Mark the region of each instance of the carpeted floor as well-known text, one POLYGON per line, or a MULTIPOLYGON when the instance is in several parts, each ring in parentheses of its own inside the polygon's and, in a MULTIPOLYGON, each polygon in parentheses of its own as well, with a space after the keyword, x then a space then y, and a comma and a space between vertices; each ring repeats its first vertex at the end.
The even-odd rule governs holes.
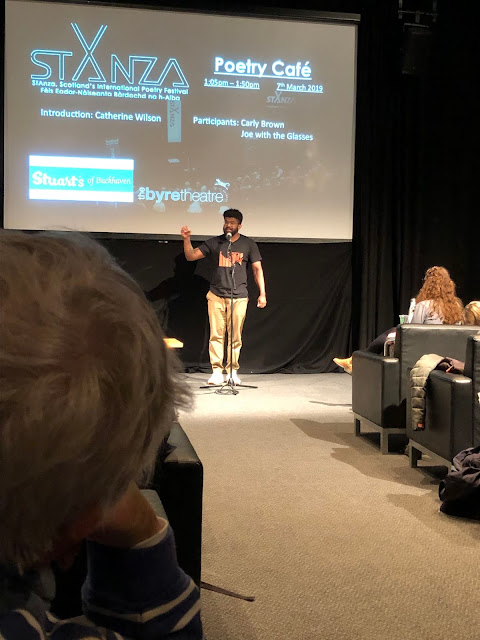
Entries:
POLYGON ((197 400, 193 413, 181 415, 181 422, 204 464, 203 581, 256 598, 251 603, 202 589, 204 629, 208 640, 411 640, 475 640, 479 638, 480 597, 478 561, 480 543, 480 523, 450 518, 439 512, 438 481, 424 470, 410 469, 406 455, 382 456, 369 440, 354 437, 351 407, 351 378, 345 374, 244 376, 243 383, 257 384, 259 389, 241 389, 237 396, 221 395, 199 388, 207 376, 192 374, 186 376, 197 400))

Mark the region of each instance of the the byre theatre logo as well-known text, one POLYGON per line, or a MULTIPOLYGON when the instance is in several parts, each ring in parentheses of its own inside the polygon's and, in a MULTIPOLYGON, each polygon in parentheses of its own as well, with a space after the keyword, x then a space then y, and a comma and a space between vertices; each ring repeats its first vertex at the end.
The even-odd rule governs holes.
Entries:
POLYGON ((224 203, 228 201, 228 191, 230 183, 224 181, 217 177, 212 190, 208 190, 205 185, 199 190, 193 190, 189 187, 173 190, 156 190, 146 186, 142 186, 138 189, 137 196, 137 200, 153 201, 157 204, 168 202, 207 203, 224 203))
POLYGON ((188 188, 184 188, 175 190, 157 190, 144 186, 138 188, 137 200, 153 201, 157 204, 168 202, 207 203, 223 203, 228 201, 228 194, 225 189, 214 191, 205 189, 199 191, 195 191, 188 188))

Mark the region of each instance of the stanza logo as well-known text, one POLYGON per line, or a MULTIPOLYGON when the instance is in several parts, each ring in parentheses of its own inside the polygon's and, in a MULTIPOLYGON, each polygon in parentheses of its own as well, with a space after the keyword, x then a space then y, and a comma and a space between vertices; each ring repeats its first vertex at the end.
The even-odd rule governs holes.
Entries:
MULTIPOLYGON (((110 70, 109 81, 114 85, 127 81, 130 86, 136 84, 158 90, 166 81, 167 76, 173 71, 177 77, 176 81, 171 83, 172 89, 189 89, 189 84, 178 61, 172 57, 168 59, 157 79, 151 79, 152 70, 157 66, 158 56, 129 55, 126 67, 116 54, 112 53, 110 57, 110 70), (119 74, 123 79, 116 80, 119 74)), ((78 83, 88 64, 97 75, 88 77, 88 81, 92 83, 106 83, 107 80, 103 70, 95 57, 94 52, 107 29, 108 25, 101 25, 92 42, 88 43, 77 23, 71 23, 72 28, 85 53, 71 77, 71 84, 65 83, 66 89, 91 89, 88 85, 82 85, 78 83)), ((73 51, 53 49, 36 49, 31 52, 31 61, 46 72, 42 74, 32 74, 31 78, 34 85, 41 85, 50 78, 55 70, 56 78, 61 81, 65 80, 65 62, 67 58, 73 57, 73 51)), ((108 84, 101 88, 109 89, 108 84)))
POLYGON ((282 105, 290 104, 294 102, 294 98, 289 96, 282 96, 282 91, 276 90, 275 95, 267 96, 267 104, 282 105))

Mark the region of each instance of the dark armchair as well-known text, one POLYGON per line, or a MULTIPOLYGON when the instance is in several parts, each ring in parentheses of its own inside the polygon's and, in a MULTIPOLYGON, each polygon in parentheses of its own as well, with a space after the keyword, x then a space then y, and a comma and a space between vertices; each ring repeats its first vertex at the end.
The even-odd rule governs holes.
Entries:
MULTIPOLYGON (((425 429, 415 431, 409 419, 407 423, 407 435, 409 439, 409 454, 411 467, 416 467, 422 453, 433 454, 442 461, 445 466, 450 467, 453 459, 461 450, 480 444, 480 357, 480 336, 468 336, 465 356, 459 359, 465 359, 465 368, 464 375, 453 374, 435 370, 430 373, 426 389, 426 400, 425 429)), ((477 326, 474 332, 478 332, 477 326)))
POLYGON ((158 494, 175 536, 178 562, 180 566, 199 586, 201 579, 202 516, 203 484, 203 466, 193 446, 179 423, 174 422, 168 440, 169 449, 165 458, 157 463, 151 486, 158 494))
MULTIPOLYGON (((168 448, 159 455, 152 483, 146 495, 158 515, 166 515, 174 532, 178 562, 181 568, 200 586, 201 574, 202 510, 203 482, 203 466, 192 445, 179 423, 174 422, 168 438, 168 448)), ((86 550, 84 545, 73 566, 65 572, 56 568, 56 595, 51 608, 53 613, 62 619, 83 614, 80 590, 86 576, 87 568, 86 550)))
POLYGON ((478 332, 478 327, 450 325, 432 325, 404 324, 398 326, 393 357, 386 357, 364 351, 357 351, 353 353, 352 392, 352 408, 354 415, 355 434, 360 436, 362 423, 371 432, 380 432, 380 448, 382 453, 389 453, 389 436, 393 434, 402 434, 407 444, 406 427, 406 400, 409 387, 409 371, 421 356, 428 353, 446 355, 461 360, 465 357, 467 337, 478 332))

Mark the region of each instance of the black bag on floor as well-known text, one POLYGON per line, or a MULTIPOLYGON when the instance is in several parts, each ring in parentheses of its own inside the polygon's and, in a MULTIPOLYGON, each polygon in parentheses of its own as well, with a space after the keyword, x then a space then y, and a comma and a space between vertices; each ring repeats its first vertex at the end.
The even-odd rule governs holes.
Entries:
POLYGON ((456 455, 453 461, 454 469, 450 471, 446 477, 441 481, 439 488, 439 497, 442 502, 440 509, 443 513, 454 516, 476 519, 480 520, 480 446, 466 449, 456 455))

